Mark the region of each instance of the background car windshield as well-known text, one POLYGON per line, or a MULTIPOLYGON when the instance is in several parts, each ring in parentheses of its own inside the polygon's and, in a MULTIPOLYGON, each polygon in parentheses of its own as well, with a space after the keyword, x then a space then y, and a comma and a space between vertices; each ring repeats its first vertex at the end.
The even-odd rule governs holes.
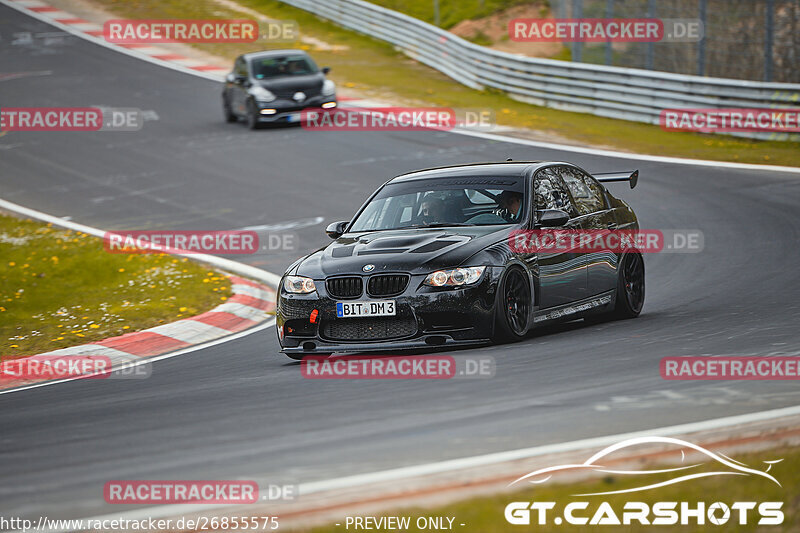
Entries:
POLYGON ((254 60, 253 65, 253 71, 257 79, 264 79, 289 76, 309 75, 318 72, 318 68, 309 57, 301 55, 272 57, 254 60))
POLYGON ((526 203, 523 180, 515 178, 497 178, 470 177, 450 179, 420 180, 386 185, 364 209, 353 224, 351 231, 369 231, 421 227, 458 225, 493 225, 514 224, 521 221, 526 203))

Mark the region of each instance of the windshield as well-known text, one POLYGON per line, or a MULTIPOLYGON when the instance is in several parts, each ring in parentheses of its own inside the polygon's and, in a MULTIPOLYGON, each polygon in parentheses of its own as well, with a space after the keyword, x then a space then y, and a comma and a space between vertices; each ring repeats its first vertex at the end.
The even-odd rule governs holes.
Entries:
POLYGON ((403 182, 387 185, 368 204, 354 222, 350 231, 368 231, 446 226, 469 226, 515 224, 521 222, 526 204, 523 178, 464 177, 460 178, 444 178, 403 182))
POLYGON ((253 72, 257 79, 264 79, 280 77, 306 75, 313 74, 318 72, 318 68, 308 56, 302 55, 290 55, 286 56, 270 57, 252 60, 253 72))

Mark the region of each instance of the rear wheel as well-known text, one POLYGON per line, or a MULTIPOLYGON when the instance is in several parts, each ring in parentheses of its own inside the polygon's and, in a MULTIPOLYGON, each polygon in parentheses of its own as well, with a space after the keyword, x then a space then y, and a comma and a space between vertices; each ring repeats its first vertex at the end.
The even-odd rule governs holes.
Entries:
POLYGON ((645 273, 643 257, 639 252, 629 252, 623 254, 620 261, 615 307, 613 313, 614 318, 624 319, 637 317, 642 309, 645 296, 645 273))
POLYGON ((515 267, 511 267, 501 281, 498 292, 498 301, 495 309, 494 342, 514 342, 522 339, 526 335, 529 315, 531 311, 531 302, 530 289, 527 277, 522 269, 515 267))

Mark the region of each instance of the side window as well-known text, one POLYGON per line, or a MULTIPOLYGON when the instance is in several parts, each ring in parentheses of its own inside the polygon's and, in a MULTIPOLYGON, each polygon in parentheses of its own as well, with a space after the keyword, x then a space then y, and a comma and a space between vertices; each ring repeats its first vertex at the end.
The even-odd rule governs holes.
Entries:
POLYGON ((605 206, 602 190, 598 184, 593 179, 582 172, 578 169, 571 167, 563 166, 559 168, 559 173, 572 194, 577 209, 580 215, 584 215, 603 210, 605 206))
POLYGON ((560 209, 565 211, 574 217, 578 214, 572 202, 567 187, 557 171, 552 167, 548 167, 539 171, 536 175, 534 180, 535 186, 535 193, 536 209, 560 209))

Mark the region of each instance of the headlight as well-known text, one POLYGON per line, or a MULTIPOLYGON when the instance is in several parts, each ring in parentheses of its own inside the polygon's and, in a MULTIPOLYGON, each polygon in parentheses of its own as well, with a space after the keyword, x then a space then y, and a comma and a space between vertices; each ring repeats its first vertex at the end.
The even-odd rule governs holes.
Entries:
POLYGON ((256 100, 264 102, 269 102, 275 100, 276 96, 272 92, 258 85, 255 85, 250 88, 249 92, 256 100))
POLYGON ((478 281, 481 277, 486 267, 481 265, 480 267, 470 267, 458 268, 451 270, 444 270, 433 272, 426 277, 424 284, 435 287, 450 286, 462 286, 472 284, 478 281))
POLYGON ((324 84, 323 84, 321 93, 326 96, 333 95, 335 92, 335 83, 329 80, 325 80, 324 84))
POLYGON ((311 278, 300 276, 290 276, 292 275, 284 277, 283 288, 287 293, 298 294, 307 294, 315 291, 316 290, 314 282, 311 278))

